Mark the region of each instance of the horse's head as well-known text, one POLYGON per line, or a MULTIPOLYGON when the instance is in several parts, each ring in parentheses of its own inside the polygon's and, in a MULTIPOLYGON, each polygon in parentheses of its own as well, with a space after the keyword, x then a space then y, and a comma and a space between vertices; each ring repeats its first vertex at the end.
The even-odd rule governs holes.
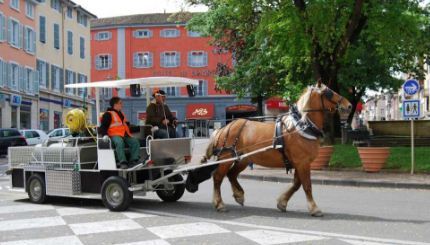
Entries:
POLYGON ((302 95, 298 102, 299 110, 303 112, 326 112, 333 113, 336 111, 345 112, 349 112, 352 108, 351 103, 346 99, 323 84, 319 83, 316 85, 308 87, 307 91, 302 95))

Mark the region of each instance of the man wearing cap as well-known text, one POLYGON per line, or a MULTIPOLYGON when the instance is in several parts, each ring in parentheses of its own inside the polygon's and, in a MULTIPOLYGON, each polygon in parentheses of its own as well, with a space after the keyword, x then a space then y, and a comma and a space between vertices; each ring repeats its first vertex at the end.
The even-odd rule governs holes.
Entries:
POLYGON ((159 90, 152 94, 156 101, 149 104, 146 110, 147 116, 146 120, 146 124, 153 126, 154 132, 154 138, 176 138, 176 132, 175 128, 177 123, 177 119, 173 116, 169 108, 165 103, 166 96, 164 90, 159 90))
POLYGON ((127 120, 122 112, 122 100, 118 97, 113 97, 110 101, 110 106, 107 110, 103 115, 101 119, 101 125, 99 131, 99 133, 103 138, 106 142, 110 138, 115 146, 115 150, 117 155, 118 160, 120 163, 120 168, 124 169, 138 164, 140 156, 140 145, 137 139, 132 137, 129 129, 127 120), (125 144, 129 145, 131 154, 130 158, 130 162, 128 162, 125 153, 125 144))

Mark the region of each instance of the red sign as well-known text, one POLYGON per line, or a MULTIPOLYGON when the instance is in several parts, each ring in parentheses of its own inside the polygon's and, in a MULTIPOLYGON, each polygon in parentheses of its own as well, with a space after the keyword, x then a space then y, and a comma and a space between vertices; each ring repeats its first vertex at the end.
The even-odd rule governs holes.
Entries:
POLYGON ((287 105, 287 101, 279 99, 270 99, 266 101, 266 105, 268 109, 284 109, 288 110, 289 106, 287 105))
POLYGON ((257 107, 253 105, 232 105, 234 106, 230 106, 226 107, 226 111, 245 111, 250 112, 257 111, 257 107))
POLYGON ((187 107, 186 118, 189 119, 212 119, 214 115, 214 104, 188 104, 187 107))

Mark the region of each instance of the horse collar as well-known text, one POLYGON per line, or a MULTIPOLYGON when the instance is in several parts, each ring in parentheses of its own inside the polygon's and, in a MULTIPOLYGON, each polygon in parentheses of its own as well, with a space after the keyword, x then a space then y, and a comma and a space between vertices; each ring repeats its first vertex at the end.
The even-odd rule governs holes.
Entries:
POLYGON ((303 119, 301 114, 298 110, 296 106, 292 106, 291 109, 290 113, 288 115, 288 119, 291 120, 297 131, 302 137, 312 140, 316 140, 318 138, 323 136, 323 132, 309 119, 307 117, 303 119))

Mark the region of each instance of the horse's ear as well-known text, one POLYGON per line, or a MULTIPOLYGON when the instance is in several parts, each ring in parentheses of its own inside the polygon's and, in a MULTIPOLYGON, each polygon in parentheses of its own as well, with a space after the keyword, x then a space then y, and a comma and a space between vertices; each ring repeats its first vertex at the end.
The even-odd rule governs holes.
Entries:
POLYGON ((317 87, 320 88, 321 88, 321 84, 322 82, 321 78, 318 78, 317 83, 317 87))

